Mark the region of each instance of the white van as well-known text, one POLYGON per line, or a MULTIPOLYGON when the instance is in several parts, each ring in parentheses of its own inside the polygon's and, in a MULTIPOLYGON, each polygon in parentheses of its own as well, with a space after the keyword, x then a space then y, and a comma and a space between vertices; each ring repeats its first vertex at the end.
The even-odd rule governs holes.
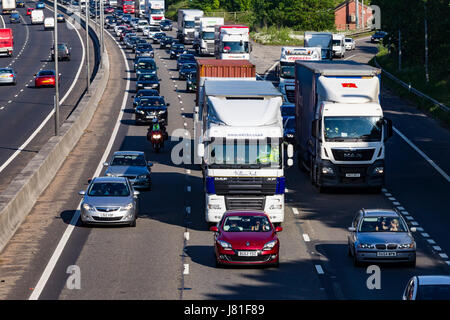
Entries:
POLYGON ((343 58, 345 54, 346 49, 345 48, 345 35, 341 34, 333 34, 333 42, 332 46, 333 54, 334 56, 338 56, 341 58, 343 58))
POLYGON ((34 24, 43 24, 44 22, 44 14, 43 10, 33 10, 31 13, 31 23, 34 24))
POLYGON ((44 30, 50 29, 54 29, 55 25, 55 22, 53 17, 48 17, 44 19, 44 30))

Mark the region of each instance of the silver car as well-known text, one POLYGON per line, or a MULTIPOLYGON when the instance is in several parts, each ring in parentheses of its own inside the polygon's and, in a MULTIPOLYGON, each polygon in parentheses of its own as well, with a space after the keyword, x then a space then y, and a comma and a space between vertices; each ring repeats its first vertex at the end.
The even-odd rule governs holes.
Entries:
POLYGON ((450 300, 450 276, 446 275, 424 275, 422 276, 415 276, 410 279, 407 284, 402 297, 403 300, 450 300))
POLYGON ((11 68, 0 68, 0 84, 11 84, 16 85, 17 83, 16 75, 15 71, 11 68))
POLYGON ((104 165, 108 167, 105 173, 106 176, 117 177, 126 177, 135 188, 142 188, 151 189, 151 169, 152 163, 146 161, 144 152, 134 151, 119 151, 114 153, 113 157, 109 163, 105 162, 104 165))
POLYGON ((349 232, 348 239, 348 253, 353 259, 355 266, 359 266, 363 262, 386 262, 397 263, 402 262, 407 263, 410 267, 415 267, 416 261, 416 244, 411 233, 416 231, 416 228, 409 229, 403 217, 396 211, 388 209, 362 209, 356 215, 352 222, 352 226, 348 228, 349 232))
POLYGON ((81 206, 81 221, 82 225, 93 224, 125 224, 135 228, 138 214, 138 198, 139 192, 135 191, 127 179, 123 177, 97 177, 91 181, 86 191, 80 191, 79 194, 84 196, 81 206))

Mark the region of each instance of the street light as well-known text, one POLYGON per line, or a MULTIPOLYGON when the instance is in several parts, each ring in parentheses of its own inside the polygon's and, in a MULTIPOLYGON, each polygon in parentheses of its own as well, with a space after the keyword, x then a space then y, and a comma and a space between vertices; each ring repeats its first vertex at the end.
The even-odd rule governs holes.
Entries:
POLYGON ((90 75, 89 54, 89 10, 88 5, 89 1, 86 1, 85 4, 85 14, 86 34, 86 52, 87 50, 86 59, 86 68, 87 86, 86 93, 89 94, 90 80, 89 73, 90 75))
POLYGON ((57 0, 54 0, 54 44, 53 48, 54 53, 55 73, 55 95, 54 99, 55 115, 55 135, 58 136, 59 134, 59 80, 58 57, 58 35, 57 12, 57 0))

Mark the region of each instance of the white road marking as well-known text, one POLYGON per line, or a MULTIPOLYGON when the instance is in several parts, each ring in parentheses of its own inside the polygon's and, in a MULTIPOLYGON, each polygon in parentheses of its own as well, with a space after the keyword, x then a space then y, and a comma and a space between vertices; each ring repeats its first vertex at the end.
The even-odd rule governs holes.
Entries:
POLYGON ((439 254, 441 258, 445 259, 449 259, 448 258, 447 254, 443 253, 439 254))
POLYGON ((186 213, 189 214, 191 213, 191 207, 187 206, 189 207, 186 207, 186 213))
POLYGON ((189 236, 190 236, 189 232, 185 232, 184 235, 184 239, 187 241, 189 241, 189 236))
POLYGON ((394 201, 397 199, 393 197, 388 197, 389 200, 394 201))
POLYGON ((436 244, 436 242, 432 239, 427 239, 428 243, 431 244, 436 244))
POLYGON ((423 152, 413 143, 397 129, 394 126, 393 130, 408 144, 426 160, 432 167, 442 175, 447 182, 450 182, 450 176, 443 170, 432 160, 423 152))
POLYGON ((0 18, 2 22, 2 28, 5 28, 6 25, 5 24, 3 16, 0 14, 0 18))
POLYGON ((295 208, 292 208, 293 213, 296 215, 300 214, 299 213, 298 209, 294 207, 295 208))
POLYGON ((184 268, 183 275, 188 275, 189 273, 189 264, 184 264, 184 268))
POLYGON ((442 251, 441 247, 437 246, 433 246, 433 249, 437 251, 442 251))
POLYGON ((409 212, 407 211, 402 211, 400 212, 404 215, 409 215, 409 212))
POLYGON ((400 210, 400 211, 406 209, 404 207, 400 206, 398 206, 397 209, 400 210))
POLYGON ((395 206, 399 206, 401 204, 399 202, 395 201, 393 203, 395 206))
POLYGON ((414 221, 413 221, 410 223, 414 226, 418 226, 419 225, 418 222, 414 221))
POLYGON ((428 233, 421 233, 422 236, 426 238, 430 237, 428 233))
POLYGON ((191 192, 191 186, 187 186, 187 192, 191 192))
POLYGON ((305 242, 310 242, 310 238, 309 238, 308 234, 303 234, 303 238, 305 242))
POLYGON ((191 174, 191 170, 190 169, 186 169, 186 174, 191 174))

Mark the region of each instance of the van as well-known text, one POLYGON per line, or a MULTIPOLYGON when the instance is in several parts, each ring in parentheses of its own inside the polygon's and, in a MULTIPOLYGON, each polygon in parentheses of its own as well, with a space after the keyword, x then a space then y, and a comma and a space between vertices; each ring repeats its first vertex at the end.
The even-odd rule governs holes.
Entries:
POLYGON ((346 49, 345 48, 345 35, 341 34, 333 34, 332 46, 333 54, 334 56, 338 56, 341 58, 343 58, 345 54, 346 49))
POLYGON ((31 12, 31 23, 34 24, 43 24, 44 22, 44 14, 43 10, 36 10, 36 9, 31 12))
POLYGON ((48 17, 44 19, 44 30, 50 29, 54 29, 55 25, 55 22, 53 17, 48 17))

